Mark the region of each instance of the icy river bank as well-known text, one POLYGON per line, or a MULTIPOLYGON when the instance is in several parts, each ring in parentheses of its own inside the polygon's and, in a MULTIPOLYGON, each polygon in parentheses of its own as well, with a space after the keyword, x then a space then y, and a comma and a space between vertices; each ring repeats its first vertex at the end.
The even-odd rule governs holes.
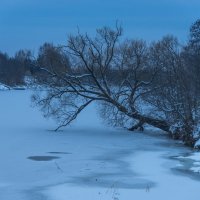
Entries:
POLYGON ((142 200, 166 200, 170 199, 193 200, 200 198, 200 154, 193 151, 174 141, 170 140, 164 135, 158 132, 151 130, 144 132, 133 133, 123 130, 118 130, 106 127, 101 121, 96 113, 95 106, 92 106, 82 113, 80 117, 70 126, 57 133, 52 131, 56 126, 54 122, 50 120, 45 120, 37 109, 30 106, 30 91, 1 91, 0 96, 0 155, 1 159, 0 172, 0 199, 5 200, 110 200, 127 200, 131 199, 142 200))

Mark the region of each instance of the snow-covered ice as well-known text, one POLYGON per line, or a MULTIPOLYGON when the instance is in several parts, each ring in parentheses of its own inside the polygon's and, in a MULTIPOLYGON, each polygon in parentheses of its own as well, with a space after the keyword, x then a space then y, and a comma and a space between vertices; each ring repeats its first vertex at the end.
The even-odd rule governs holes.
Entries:
POLYGON ((0 200, 93 200, 128 200, 132 199, 143 200, 178 200, 198 199, 200 195, 200 174, 195 171, 198 166, 199 160, 197 159, 199 154, 167 138, 166 136, 150 130, 145 133, 137 132, 132 133, 124 130, 108 128, 101 121, 95 111, 95 105, 90 106, 71 126, 63 129, 63 131, 56 132, 52 131, 57 125, 53 121, 44 119, 38 109, 31 107, 30 97, 31 92, 27 90, 25 91, 7 91, 0 93, 0 155, 1 159, 0 172, 0 200))

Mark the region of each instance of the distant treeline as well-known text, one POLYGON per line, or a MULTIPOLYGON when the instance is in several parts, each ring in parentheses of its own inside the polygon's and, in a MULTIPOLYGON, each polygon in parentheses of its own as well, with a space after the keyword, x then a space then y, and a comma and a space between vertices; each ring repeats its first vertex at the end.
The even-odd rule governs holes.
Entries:
MULTIPOLYGON (((73 65, 73 73, 78 74, 84 73, 84 69, 81 67, 81 63, 74 67, 74 64, 69 62, 76 62, 70 59, 70 54, 64 50, 67 48, 60 46, 56 46, 51 43, 45 43, 39 47, 38 53, 36 58, 31 50, 20 50, 12 57, 8 56, 7 53, 0 52, 0 83, 10 86, 25 85, 26 81, 25 77, 37 79, 37 81, 42 82, 46 79, 47 74, 47 70, 57 74, 64 74, 70 71, 73 65)), ((150 44, 148 51, 149 51, 148 58, 149 63, 146 63, 147 67, 139 72, 141 77, 143 77, 144 81, 149 79, 149 72, 151 75, 151 67, 149 67, 154 50, 152 47, 157 45, 158 52, 160 48, 160 55, 157 51, 157 56, 158 62, 160 62, 163 53, 161 49, 168 46, 171 41, 172 46, 174 45, 179 50, 182 57, 185 57, 184 61, 190 69, 190 73, 192 72, 195 77, 197 84, 200 85, 200 52, 199 48, 200 44, 200 20, 197 20, 191 27, 189 33, 188 41, 184 45, 180 44, 177 38, 171 35, 167 35, 160 41, 155 41, 150 44)), ((119 72, 118 67, 112 67, 108 72, 107 76, 112 83, 116 83, 129 73, 129 70, 126 68, 119 72)), ((165 64, 164 68, 169 69, 173 64, 173 60, 171 60, 165 64)), ((138 40, 138 43, 147 43, 142 40, 138 40)), ((164 71, 162 75, 163 79, 166 74, 164 71)), ((161 78, 157 80, 162 82, 161 78)), ((169 54, 168 58, 171 59, 169 54)), ((127 43, 129 42, 127 39, 127 43)), ((161 65, 162 63, 158 63, 161 65)))
POLYGON ((9 86, 24 85, 25 83, 25 77, 37 77, 39 80, 39 75, 40 75, 45 72, 42 72, 41 68, 46 69, 51 71, 55 71, 58 73, 62 71, 63 72, 69 69, 70 67, 68 59, 62 48, 54 46, 53 44, 48 43, 44 43, 39 49, 39 51, 37 57, 35 58, 33 54, 30 50, 20 50, 16 53, 14 57, 10 57, 5 53, 0 52, 0 82, 9 86))

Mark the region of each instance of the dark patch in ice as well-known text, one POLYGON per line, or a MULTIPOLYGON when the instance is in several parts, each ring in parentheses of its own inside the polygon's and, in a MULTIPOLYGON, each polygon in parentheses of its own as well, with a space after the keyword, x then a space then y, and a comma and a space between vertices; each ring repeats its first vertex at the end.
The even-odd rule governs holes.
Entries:
POLYGON ((103 187, 108 188, 114 185, 115 188, 134 189, 144 189, 144 190, 148 187, 149 189, 155 187, 156 185, 156 183, 150 180, 145 179, 137 177, 129 176, 127 175, 126 177, 124 174, 112 173, 97 173, 86 176, 78 177, 73 177, 70 181, 79 185, 86 185, 90 187, 103 187))
POLYGON ((53 156, 30 156, 26 158, 32 160, 37 161, 50 161, 55 159, 59 159, 61 157, 53 156))
POLYGON ((39 186, 28 188, 23 190, 24 196, 24 198, 20 198, 20 200, 23 200, 21 199, 26 200, 46 200, 48 199, 46 195, 42 192, 47 189, 48 186, 47 185, 45 186, 39 186))
MULTIPOLYGON (((90 160, 93 160, 96 165, 97 166, 94 166, 95 171, 93 171, 91 167, 92 171, 88 170, 88 173, 83 175, 77 176, 73 176, 69 182, 79 185, 86 185, 90 187, 101 187, 108 188, 113 187, 113 188, 136 189, 142 189, 146 190, 147 188, 150 189, 156 186, 156 183, 150 180, 142 178, 130 168, 130 163, 125 160, 124 159, 124 158, 133 153, 130 149, 122 149, 120 150, 114 150, 104 154, 97 156, 94 157, 90 160)), ((85 170, 90 168, 86 167, 85 170)))
POLYGON ((34 189, 27 190, 25 191, 25 195, 26 199, 31 200, 47 200, 47 197, 43 194, 42 193, 42 187, 39 191, 37 188, 32 188, 34 189))
POLYGON ((46 153, 53 154, 71 154, 73 153, 67 152, 48 152, 46 153))
POLYGON ((168 140, 169 141, 156 142, 155 144, 162 147, 173 148, 178 148, 176 147, 181 148, 187 149, 186 148, 184 145, 184 144, 172 141, 168 140))
POLYGON ((184 153, 180 154, 177 156, 170 156, 169 158, 173 160, 180 161, 178 162, 182 165, 175 167, 171 168, 171 170, 173 173, 173 174, 182 176, 186 176, 195 180, 196 180, 200 181, 200 173, 192 171, 191 168, 195 166, 194 163, 195 161, 189 157, 191 155, 191 151, 190 153, 184 153))
POLYGON ((182 167, 173 168, 171 169, 173 173, 173 174, 181 176, 186 176, 194 180, 200 181, 200 173, 198 173, 186 168, 184 168, 184 166, 182 167))

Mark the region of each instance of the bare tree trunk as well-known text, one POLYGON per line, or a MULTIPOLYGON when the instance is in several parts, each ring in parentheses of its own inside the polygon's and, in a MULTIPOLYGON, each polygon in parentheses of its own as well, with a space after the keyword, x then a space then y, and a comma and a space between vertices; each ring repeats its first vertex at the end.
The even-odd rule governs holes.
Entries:
POLYGON ((132 127, 128 130, 134 130, 143 126, 144 123, 145 125, 145 123, 160 129, 164 131, 169 132, 169 128, 170 128, 169 124, 165 121, 164 120, 160 120, 152 118, 146 116, 142 116, 138 114, 134 114, 133 117, 135 119, 139 120, 139 123, 135 126, 132 127))

